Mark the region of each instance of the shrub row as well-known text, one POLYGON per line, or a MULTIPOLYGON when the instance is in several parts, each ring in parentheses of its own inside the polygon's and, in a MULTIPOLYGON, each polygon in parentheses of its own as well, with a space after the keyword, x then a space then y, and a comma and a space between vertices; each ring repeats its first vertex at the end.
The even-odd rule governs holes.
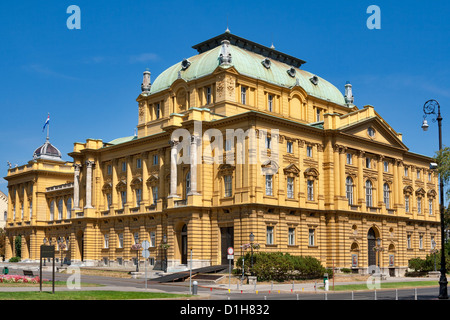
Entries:
POLYGON ((284 254, 280 252, 269 253, 265 252, 253 253, 253 267, 251 267, 251 254, 247 253, 244 257, 240 257, 237 261, 237 268, 235 269, 235 273, 242 274, 242 262, 244 258, 244 273, 247 275, 252 274, 257 277, 258 281, 272 281, 301 280, 322 278, 325 272, 331 277, 332 275, 332 271, 323 267, 318 259, 308 256, 293 256, 288 253, 284 254))

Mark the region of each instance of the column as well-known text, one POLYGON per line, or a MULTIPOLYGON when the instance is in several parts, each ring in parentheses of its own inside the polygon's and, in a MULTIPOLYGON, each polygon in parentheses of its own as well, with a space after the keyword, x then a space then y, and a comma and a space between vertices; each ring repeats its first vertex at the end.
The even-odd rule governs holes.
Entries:
POLYGON ((147 184, 148 177, 148 165, 149 161, 148 156, 149 158, 149 152, 145 152, 141 154, 142 164, 142 194, 141 205, 145 206, 150 204, 149 203, 149 192, 147 184))
POLYGON ((93 208, 92 205, 92 168, 94 164, 94 161, 86 161, 86 204, 84 208, 86 209, 93 208))
POLYGON ((132 176, 132 171, 131 166, 132 162, 132 158, 133 157, 129 156, 126 159, 126 202, 125 207, 127 212, 128 208, 134 207, 133 202, 133 193, 131 188, 132 176))
POLYGON ((180 198, 177 194, 177 146, 180 142, 176 140, 172 140, 169 142, 171 147, 170 162, 170 191, 169 198, 180 198))
POLYGON ((198 136, 193 135, 191 136, 190 151, 190 165, 191 185, 191 189, 188 195, 198 195, 197 188, 197 155, 198 147, 197 149, 199 138, 198 136))
MULTIPOLYGON (((80 168, 83 166, 80 164, 74 164, 74 205, 73 210, 80 210, 79 205, 79 186, 80 168)), ((34 204, 34 199, 33 201, 33 206, 34 204)))

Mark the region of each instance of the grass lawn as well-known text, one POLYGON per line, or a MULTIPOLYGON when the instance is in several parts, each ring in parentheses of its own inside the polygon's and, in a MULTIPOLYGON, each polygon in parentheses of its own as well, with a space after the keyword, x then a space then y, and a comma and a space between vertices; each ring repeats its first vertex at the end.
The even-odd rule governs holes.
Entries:
POLYGON ((0 292, 0 300, 118 300, 141 299, 172 299, 184 297, 190 297, 190 295, 176 294, 145 292, 132 292, 110 291, 57 291, 53 294, 50 292, 46 292, 0 292))
MULTIPOLYGON (((380 289, 391 289, 408 288, 412 288, 424 286, 435 286, 439 285, 437 280, 432 281, 425 281, 403 282, 380 282, 380 289)), ((334 291, 350 291, 365 290, 369 290, 367 284, 352 284, 348 285, 334 285, 334 291)), ((333 287, 331 283, 328 290, 333 291, 333 287)))

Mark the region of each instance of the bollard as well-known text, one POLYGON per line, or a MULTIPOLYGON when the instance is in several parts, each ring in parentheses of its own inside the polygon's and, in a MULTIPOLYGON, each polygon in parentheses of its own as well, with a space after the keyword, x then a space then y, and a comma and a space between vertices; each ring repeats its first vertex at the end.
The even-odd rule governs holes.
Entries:
POLYGON ((351 294, 351 298, 352 296, 351 300, 354 300, 354 293, 352 290, 351 294))
POLYGON ((375 289, 374 292, 374 300, 377 300, 377 294, 375 289))
POLYGON ((327 280, 324 281, 325 285, 325 291, 328 291, 329 289, 329 281, 327 280))
POLYGON ((325 300, 329 300, 327 298, 327 293, 325 291, 325 300))
POLYGON ((417 300, 417 288, 413 289, 415 290, 415 300, 417 300))
POLYGON ((195 281, 193 283, 192 293, 193 295, 197 295, 198 283, 199 282, 195 281))
POLYGON ((398 289, 395 290, 396 294, 396 299, 394 300, 398 300, 398 289))
POLYGON ((298 301, 299 299, 299 295, 297 293, 296 297, 298 301))

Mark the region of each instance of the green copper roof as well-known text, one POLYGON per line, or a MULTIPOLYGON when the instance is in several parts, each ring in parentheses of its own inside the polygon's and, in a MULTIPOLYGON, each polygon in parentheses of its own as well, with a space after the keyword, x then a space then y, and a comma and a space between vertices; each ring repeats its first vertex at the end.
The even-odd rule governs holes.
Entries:
POLYGON ((110 145, 115 145, 127 142, 132 140, 137 139, 137 136, 127 136, 129 137, 124 137, 115 139, 105 144, 108 144, 106 145, 112 144, 110 145))
MULTIPOLYGON (((284 87, 291 88, 297 85, 303 88, 309 95, 341 105, 346 106, 343 94, 337 88, 327 81, 317 76, 318 80, 316 85, 312 83, 310 79, 315 75, 307 71, 295 67, 295 76, 291 77, 287 72, 292 66, 282 62, 268 58, 271 62, 270 68, 267 68, 261 63, 266 57, 262 55, 231 44, 230 43, 229 49, 232 59, 231 65, 241 74, 253 78, 284 87)), ((180 77, 185 80, 189 81, 203 77, 212 73, 219 67, 219 57, 222 46, 218 46, 187 59, 190 63, 189 67, 183 71, 181 62, 174 65, 163 72, 156 78, 151 87, 150 95, 168 88, 180 77)))

